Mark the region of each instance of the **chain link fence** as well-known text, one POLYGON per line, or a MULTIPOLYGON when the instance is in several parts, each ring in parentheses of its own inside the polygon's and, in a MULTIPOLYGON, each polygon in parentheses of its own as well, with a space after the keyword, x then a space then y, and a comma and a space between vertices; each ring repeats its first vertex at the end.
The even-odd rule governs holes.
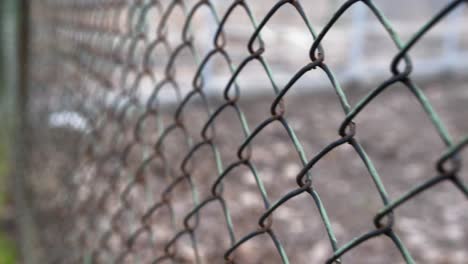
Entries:
MULTIPOLYGON (((160 0, 44 0, 31 2, 28 83, 25 146, 20 166, 26 170, 23 182, 36 224, 41 263, 314 263, 307 251, 316 244, 301 239, 324 238, 328 241, 320 253, 325 263, 345 263, 348 256, 370 241, 385 238, 383 249, 392 256, 377 256, 368 263, 415 263, 418 259, 396 229, 398 210, 442 183, 451 183, 445 192, 459 194, 457 202, 466 213, 468 188, 461 177, 462 151, 468 143, 468 136, 454 139, 422 89, 414 82, 411 52, 435 26, 456 10, 466 8, 466 1, 450 1, 404 42, 380 8, 370 0, 351 0, 339 3, 320 31, 309 20, 315 11, 298 0, 260 1, 160 0), (412 135, 414 139, 435 132, 444 146, 436 154, 438 159, 426 168, 429 173, 391 198, 384 180, 367 149, 358 119, 377 99, 392 96, 382 93, 395 89, 410 91, 405 99, 396 101, 409 103, 429 124, 425 130, 412 135), (328 48, 323 43, 334 27, 356 4, 365 8, 382 29, 394 47, 387 65, 390 69, 385 79, 351 103, 352 91, 340 87, 340 78, 328 63, 328 48), (269 26, 279 16, 284 21, 297 23, 309 35, 300 41, 308 46, 294 72, 289 71, 286 82, 276 80, 284 59, 298 51, 281 44, 272 46, 265 36, 276 29, 269 26), (313 87, 315 83, 302 81, 310 74, 318 74, 335 94, 332 99, 341 109, 341 113, 327 111, 327 106, 316 108, 322 102, 309 99, 295 101, 289 96, 297 86, 313 87), (364 231, 346 239, 339 239, 340 228, 334 222, 335 212, 323 199, 323 195, 340 200, 345 221, 369 222, 364 231), (355 170, 359 175, 335 181, 329 180, 327 190, 322 192, 316 182, 327 182, 323 170, 314 169, 331 157, 336 159, 327 163, 331 169, 352 160, 355 167, 339 172, 345 176, 355 170), (326 134, 327 142, 319 146, 303 141, 307 134, 321 133, 318 126, 331 120, 338 116, 334 134, 326 134), (367 198, 372 217, 367 218, 345 208, 360 199, 365 187, 374 194, 367 198), (359 183, 358 189, 350 191, 346 200, 340 195, 347 181, 359 183), (266 88, 262 99, 253 96, 247 87, 253 84, 266 88), (298 116, 319 116, 321 121, 298 125, 298 116), (238 25, 251 28, 247 39, 239 37, 235 29, 238 25), (266 12, 259 14, 253 7, 261 6, 266 12), (290 173, 287 164, 296 164, 290 173), (256 210, 249 209, 253 203, 259 206, 256 210), (299 205, 285 209, 297 201, 299 205)), ((387 132, 378 126, 365 128, 379 132, 377 145, 398 131, 387 132)), ((387 125, 395 121, 388 119, 380 122, 387 125)), ((411 177, 406 175, 390 175, 394 177, 411 177)), ((395 172, 399 164, 392 164, 395 172)))

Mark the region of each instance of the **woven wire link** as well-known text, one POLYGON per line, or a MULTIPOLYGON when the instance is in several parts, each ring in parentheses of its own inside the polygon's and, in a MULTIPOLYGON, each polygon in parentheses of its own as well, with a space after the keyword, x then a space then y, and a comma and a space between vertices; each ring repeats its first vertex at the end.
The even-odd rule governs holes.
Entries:
MULTIPOLYGON (((222 249, 225 257, 216 262, 236 263, 236 252, 241 245, 258 236, 267 236, 272 243, 282 263, 291 263, 274 227, 275 211, 291 199, 308 199, 315 204, 327 234, 333 253, 325 263, 341 263, 342 256, 362 243, 380 236, 388 236, 406 263, 414 263, 411 253, 393 229, 394 211, 417 195, 442 182, 450 181, 454 188, 468 198, 468 187, 458 176, 462 162, 458 154, 468 145, 468 136, 458 142, 454 142, 424 93, 413 81, 410 52, 427 33, 450 13, 465 5, 466 1, 451 1, 406 42, 402 41, 386 17, 371 0, 350 0, 341 4, 320 33, 314 29, 299 0, 281 0, 272 5, 265 17, 254 17, 250 0, 227 1, 227 7, 221 14, 214 1, 156 0, 43 0, 32 2, 32 62, 30 75, 32 80, 31 95, 41 95, 42 102, 30 102, 33 122, 42 122, 48 114, 61 109, 73 109, 86 117, 87 122, 82 125, 83 135, 65 134, 54 148, 59 150, 63 144, 75 143, 73 161, 65 171, 74 176, 63 191, 72 221, 53 231, 67 234, 62 244, 74 249, 66 256, 56 256, 55 262, 67 263, 202 263, 197 228, 204 219, 200 213, 212 203, 223 214, 226 231, 223 235, 230 247, 222 249), (436 164, 436 173, 396 199, 390 198, 376 168, 357 138, 359 127, 354 121, 373 99, 396 83, 402 84, 414 95, 447 148, 436 164), (327 64, 326 47, 320 44, 340 18, 355 4, 365 5, 372 13, 398 49, 390 64, 388 79, 373 89, 354 106, 350 104, 333 71, 327 64), (338 243, 327 210, 314 186, 313 168, 321 158, 345 144, 350 144, 365 166, 381 199, 382 209, 375 213, 374 228, 350 241, 338 243), (285 96, 304 75, 311 71, 320 71, 327 77, 346 116, 338 130, 337 139, 310 157, 305 154, 300 140, 286 118, 285 96), (292 76, 285 86, 279 86, 265 56, 268 46, 262 39, 262 31, 272 18, 285 6, 303 21, 312 38, 309 54, 303 54, 310 61, 292 76), (251 157, 254 139, 262 136, 262 131, 274 124, 279 124, 289 137, 302 167, 296 178, 297 188, 288 191, 278 200, 271 200, 251 157), (264 205, 264 212, 260 219, 245 219, 258 222, 258 229, 236 237, 230 212, 224 196, 225 181, 239 166, 250 171, 264 205), (270 113, 260 124, 250 125, 239 102, 246 95, 238 81, 247 65, 260 64, 268 78, 275 97, 271 104, 270 113), (228 164, 222 159, 216 137, 217 120, 225 111, 234 111, 242 129, 243 143, 230 151, 238 160, 228 164), (234 11, 245 13, 253 30, 250 40, 243 45, 246 54, 237 66, 228 48, 226 28, 234 11), (203 73, 214 58, 224 59, 230 71, 229 81, 221 84, 224 88, 221 104, 213 105, 208 99, 203 73), (218 170, 207 172, 217 177, 203 186, 210 189, 208 197, 200 197, 200 186, 194 185, 193 172, 197 165, 194 157, 207 148, 218 170), (192 34, 197 14, 212 16, 214 30, 209 34, 210 42, 203 54, 197 49, 197 35, 192 34), (196 135, 191 132, 194 120, 186 117, 192 103, 204 110, 206 120, 196 135), (183 214, 183 225, 178 225, 177 197, 183 197, 192 205, 183 214), (178 242, 187 238, 193 254, 190 261, 181 257, 178 242), (160 226, 154 218, 161 213, 170 219, 170 226, 160 226), (180 64, 196 64, 197 71, 189 77, 180 64), (171 20, 175 15, 181 23, 181 32, 172 31, 171 20), (161 239, 154 235, 160 228, 168 231, 172 236, 161 239), (175 144, 180 158, 176 159, 170 150, 175 144), (177 134, 182 138, 174 143, 170 138, 177 134), (172 108, 173 115, 166 114, 168 108, 172 108)), ((48 137, 38 130, 36 138, 48 137)))

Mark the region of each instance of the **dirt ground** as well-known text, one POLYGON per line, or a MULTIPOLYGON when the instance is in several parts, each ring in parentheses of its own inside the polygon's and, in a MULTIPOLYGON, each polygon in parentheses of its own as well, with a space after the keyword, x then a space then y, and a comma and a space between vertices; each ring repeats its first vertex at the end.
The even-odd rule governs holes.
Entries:
MULTIPOLYGON (((435 163, 446 147, 413 95, 402 86, 395 85, 376 98, 356 119, 356 137, 371 158, 391 199, 396 199, 416 185, 436 175, 435 163)), ((468 256, 468 204, 465 196, 449 182, 442 182, 407 202, 395 211, 395 230, 417 263, 465 263, 468 256)), ((313 175, 313 186, 320 196, 328 213, 340 247, 353 238, 374 229, 373 218, 383 205, 369 174, 361 160, 349 145, 343 145, 325 156, 311 171, 313 175)), ((332 252, 324 227, 312 198, 306 195, 299 195, 280 207, 273 215, 273 228, 292 263, 322 263, 331 256, 332 252)), ((309 159, 330 143, 338 138, 337 130, 344 115, 335 95, 329 92, 286 96, 286 118, 294 130, 309 159)), ((300 160, 285 130, 277 123, 266 128, 253 141, 252 160, 267 191, 270 203, 275 202, 288 192, 297 188, 295 177, 301 168, 300 160)), ((265 210, 254 178, 247 169, 236 169, 225 179, 223 195, 232 218, 235 235, 237 240, 258 228, 257 220, 265 210)), ((442 81, 422 83, 423 89, 456 142, 468 133, 468 92, 462 79, 448 85, 442 81)), ((226 223, 220 207, 214 204, 205 207, 200 212, 200 224, 195 233, 200 256, 207 263, 222 263, 222 256, 229 245, 226 223)), ((344 255, 342 263, 404 263, 400 253, 389 238, 382 236, 367 241, 344 255)), ((236 160, 235 153, 243 138, 241 128, 234 111, 226 111, 216 121, 216 144, 219 148, 224 168, 236 160)), ((281 263, 280 257, 267 235, 254 238, 236 250, 234 256, 238 263, 281 263)), ((210 187, 217 175, 213 155, 208 148, 195 154, 194 166, 191 173, 200 198, 208 197, 210 187)), ((266 97, 243 101, 241 107, 252 130, 269 116, 269 107, 272 97, 266 97)), ((181 229, 183 219, 190 209, 191 194, 186 186, 174 190, 174 204, 177 226, 181 229)), ((197 110, 187 111, 188 128, 196 140, 200 128, 207 118, 197 110)), ((159 216, 155 218, 155 231, 162 241, 161 245, 174 235, 167 227, 167 217, 159 216)), ((353 106, 368 91, 356 85, 350 85, 344 88, 353 106)), ((191 244, 188 239, 181 239, 178 252, 189 264, 193 261, 191 244)), ((460 175, 467 182, 467 170, 463 169, 460 175)), ((179 147, 174 155, 181 154, 179 147)), ((468 158, 465 150, 462 157, 468 158)))
MULTIPOLYGON (((394 85, 379 96, 356 117, 356 136, 374 164, 391 199, 396 199, 415 186, 437 175, 435 164, 446 148, 429 119, 413 95, 401 85, 394 85)), ((408 201, 394 211, 395 219, 394 229, 417 263, 464 264, 468 256, 468 205, 466 197, 450 182, 442 182, 408 201)), ((81 232, 91 236, 94 242, 101 238, 120 204, 118 196, 108 200, 106 208, 93 211, 87 217, 102 227, 79 229, 70 225, 87 216, 63 211, 63 207, 74 208, 85 202, 77 196, 70 196, 67 205, 63 202, 68 195, 64 183, 53 179, 76 177, 91 169, 86 167, 67 167, 66 159, 75 156, 59 151, 61 146, 74 146, 68 133, 60 140, 48 131, 45 137, 38 137, 45 148, 35 154, 37 162, 32 177, 38 181, 33 187, 45 196, 35 196, 36 207, 42 208, 44 217, 38 221, 48 252, 69 260, 67 251, 63 251, 63 244, 81 232), (56 235, 71 231, 63 238, 56 235)), ((340 247, 352 239, 374 229, 373 218, 384 205, 373 182, 363 163, 350 145, 343 145, 323 157, 311 171, 313 178, 312 185, 319 195, 327 212, 340 247)), ((318 211, 312 198, 304 193, 290 200, 273 213, 273 229, 292 264, 324 263, 333 253, 318 211)), ((323 92, 288 94, 285 99, 285 118, 293 129, 309 160, 330 143, 339 138, 337 131, 344 114, 335 94, 324 89, 323 92)), ((252 160, 268 195, 268 201, 272 204, 297 187, 295 177, 302 167, 299 157, 285 129, 278 123, 272 123, 252 140, 252 160)), ((218 149, 222 164, 216 164, 212 151, 206 147, 196 151, 189 171, 200 201, 210 196, 210 188, 221 171, 237 160, 236 153, 244 138, 239 120, 234 110, 226 110, 215 119, 216 135, 214 142, 218 149)), ((180 176, 180 165, 188 150, 184 143, 186 136, 171 134, 165 141, 164 152, 168 161, 169 176, 156 162, 146 173, 144 187, 134 188, 129 195, 130 209, 124 211, 123 218, 117 221, 130 233, 123 234, 125 239, 140 226, 139 220, 143 212, 160 199, 161 193, 175 177, 180 176)), ((236 240, 258 229, 258 219, 266 211, 252 172, 243 167, 232 170, 223 181, 223 196, 230 214, 236 240)), ((445 82, 441 80, 421 82, 421 86, 456 143, 468 133, 468 91, 464 80, 451 77, 450 84, 445 82)), ((199 212, 200 222, 194 234, 202 263, 224 263, 223 254, 230 246, 225 217, 219 204, 211 203, 199 212)), ((341 263, 404 263, 403 258, 391 240, 383 235, 365 242, 344 255, 341 263)), ((142 258, 133 258, 127 263, 149 263, 149 259, 162 255, 164 246, 175 236, 167 210, 160 210, 149 218, 153 232, 150 241, 137 242, 134 252, 144 252, 142 258)), ((233 255, 236 263, 257 264, 281 263, 281 259, 270 238, 264 234, 250 240, 238 248, 233 255)), ((251 131, 270 116, 269 109, 274 96, 241 97, 240 105, 251 131)), ((177 230, 182 230, 184 217, 193 209, 193 194, 187 183, 174 188, 171 196, 177 230)), ((207 118, 198 103, 189 103, 184 111, 184 123, 195 144, 200 141, 200 131, 207 118)), ((109 179, 97 173, 100 180, 89 179, 91 184, 82 182, 72 191, 101 194, 107 190, 109 179)), ((177 255, 183 263, 194 263, 193 248, 189 238, 185 236, 176 241, 177 255)), ((362 87, 358 84, 346 84, 344 88, 352 106, 369 91, 369 87, 362 87)), ((127 169, 134 170, 143 162, 144 149, 134 148, 135 156, 127 169)), ((163 116, 166 126, 173 122, 174 109, 167 109, 163 116)), ((119 168, 123 184, 129 184, 133 174, 119 168)), ((144 138, 156 140, 157 133, 148 128, 144 138)), ((466 165, 459 175, 468 183, 466 165)), ((108 136, 98 144, 115 144, 108 136)), ((213 110, 220 105, 219 101, 209 99, 213 110)), ((466 161, 468 152, 464 151, 461 156, 466 161)))

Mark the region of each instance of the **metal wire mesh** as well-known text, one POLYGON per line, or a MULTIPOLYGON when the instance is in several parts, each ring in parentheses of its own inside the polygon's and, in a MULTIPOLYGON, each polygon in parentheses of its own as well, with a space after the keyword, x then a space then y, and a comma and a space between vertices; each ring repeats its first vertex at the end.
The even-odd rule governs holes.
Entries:
POLYGON ((45 247, 63 249, 47 256, 53 261, 63 263, 170 263, 236 263, 239 248, 258 236, 266 236, 273 244, 277 262, 290 263, 287 252, 275 230, 275 212, 291 199, 307 199, 314 203, 328 237, 332 253, 325 263, 340 263, 343 255, 375 237, 385 236, 392 242, 406 263, 414 263, 411 253, 394 230, 394 210, 419 194, 442 182, 453 182, 453 189, 468 198, 468 188, 458 176, 462 163, 459 154, 468 143, 468 136, 455 143, 424 93, 413 81, 410 52, 427 33, 448 14, 467 3, 461 0, 452 1, 442 9, 407 42, 401 40, 386 17, 371 0, 350 0, 341 5, 320 32, 315 31, 299 0, 282 0, 272 5, 264 17, 255 17, 250 7, 252 1, 244 0, 229 1, 222 13, 212 1, 158 0, 77 0, 73 1, 45 0, 32 2, 30 86, 29 121, 32 131, 29 170, 40 172, 41 177, 29 177, 27 181, 37 215, 44 214, 62 219, 59 225, 41 224, 45 247), (377 96, 397 83, 403 85, 414 95, 447 148, 436 164, 435 174, 395 199, 390 198, 376 168, 357 138, 359 127, 355 119, 377 96), (354 106, 350 104, 333 71, 326 63, 326 47, 320 44, 340 18, 354 4, 363 4, 371 11, 398 49, 390 64, 388 79, 373 89, 354 106), (350 145, 366 168, 381 200, 381 210, 375 213, 374 228, 349 241, 338 244, 327 210, 314 186, 314 166, 327 154, 346 144, 350 145), (346 116, 338 129, 337 139, 311 156, 307 156, 287 114, 286 96, 303 76, 312 71, 324 72, 346 116), (264 55, 270 47, 262 38, 262 31, 276 13, 288 6, 290 11, 300 18, 311 35, 310 52, 303 55, 310 61, 293 75, 285 86, 279 86, 264 55), (302 168, 296 176, 297 188, 285 190, 283 196, 273 201, 269 196, 251 156, 255 149, 252 142, 262 137, 262 131, 278 123, 297 153, 302 168), (249 171, 263 202, 264 212, 258 220, 244 214, 244 220, 258 222, 258 227, 245 234, 236 234, 225 192, 230 188, 227 181, 239 167, 249 171), (241 102, 246 95, 238 81, 250 64, 260 65, 269 80, 275 96, 262 122, 252 125, 246 120, 241 102), (225 227, 217 248, 224 256, 217 259, 205 259, 199 251, 202 243, 196 229, 206 219, 201 213, 214 203, 225 227), (251 25, 253 31, 248 42, 244 43, 244 57, 234 64, 226 29, 234 12, 246 13, 243 23, 251 25), (216 58, 221 59, 230 70, 229 79, 218 85, 224 87, 222 97, 213 103, 207 96, 204 72, 216 58), (234 111, 242 138, 236 148, 226 149, 218 138, 216 121, 229 111, 234 111), (210 40, 207 52, 201 53, 193 28, 207 27, 197 18, 201 14, 212 17, 213 32, 204 32, 210 40), (202 160, 211 159, 216 165, 216 170, 206 170, 201 173, 212 177, 197 185, 194 170, 204 170, 199 154, 203 150, 202 160), (67 126, 73 130, 41 128, 45 122, 67 126), (221 153, 228 152, 232 157, 227 164, 221 153), (195 65, 196 71, 187 73, 186 65, 195 65), (53 159, 53 166, 44 166, 44 160, 53 159))

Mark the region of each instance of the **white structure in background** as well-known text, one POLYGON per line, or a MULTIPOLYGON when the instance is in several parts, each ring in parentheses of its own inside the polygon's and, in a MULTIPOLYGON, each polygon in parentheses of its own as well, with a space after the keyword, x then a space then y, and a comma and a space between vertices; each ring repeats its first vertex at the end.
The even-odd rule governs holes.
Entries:
POLYGON ((60 112, 55 112, 49 115, 49 119, 48 122, 50 127, 55 128, 66 128, 86 133, 90 133, 90 127, 86 118, 77 112, 67 111, 62 111, 60 112))
MULTIPOLYGON (((416 74, 421 75, 432 75, 447 71, 454 72, 460 72, 468 69, 468 50, 462 50, 460 46, 460 42, 463 35, 462 29, 464 9, 458 8, 447 15, 446 20, 442 28, 433 27, 434 33, 438 34, 442 45, 442 52, 434 57, 430 51, 424 56, 417 57, 414 61, 414 69, 417 69, 416 74)), ((350 34, 354 38, 350 50, 348 65, 345 75, 346 78, 358 79, 364 77, 361 75, 376 75, 380 76, 388 73, 389 67, 374 67, 372 61, 366 60, 364 51, 366 39, 366 33, 372 30, 375 25, 366 12, 367 7, 360 5, 354 8, 352 12, 352 24, 350 34)), ((399 29, 404 30, 404 25, 399 29)))
MULTIPOLYGON (((390 77, 390 63, 397 51, 383 27, 364 4, 355 4, 339 20, 345 20, 335 24, 322 42, 327 55, 327 63, 337 75, 339 83, 346 83, 350 81, 367 82, 377 79, 390 77)), ((426 34, 410 52, 413 64, 413 76, 423 79, 427 77, 432 78, 444 73, 462 73, 468 71, 468 8, 462 6, 450 13, 426 34)), ((290 8, 284 12, 291 16, 290 19, 278 20, 271 19, 262 31, 262 35, 266 46, 266 56, 268 62, 268 52, 275 51, 276 60, 268 63, 272 66, 275 79, 281 87, 298 71, 300 66, 287 63, 304 60, 308 55, 307 51, 312 41, 310 35, 298 19, 294 19, 294 10, 290 8)), ((407 7, 404 1, 386 2, 376 1, 378 6, 382 6, 383 13, 401 13, 406 8, 413 10, 411 15, 404 15, 388 18, 404 42, 407 40, 447 3, 443 1, 425 2, 407 7), (421 10, 414 10, 419 7, 425 7, 421 10)), ((312 10, 326 10, 331 11, 311 23, 318 34, 332 14, 340 5, 339 1, 324 2, 320 1, 303 2, 307 14, 312 18, 316 15, 312 10)), ((247 93, 263 93, 268 85, 265 81, 264 74, 253 71, 242 72, 242 77, 249 81, 242 82, 243 91, 247 93)), ((204 76, 208 93, 212 92, 217 93, 224 88, 226 77, 216 72, 216 67, 209 66, 204 70, 204 76)), ((329 82, 326 78, 322 78, 316 74, 305 74, 301 79, 306 80, 292 90, 299 91, 313 91, 326 88, 329 82)), ((227 32, 241 39, 249 39, 251 32, 250 25, 246 22, 236 24, 234 32, 227 32)), ((206 19, 205 27, 210 28, 210 34, 213 29, 213 19, 206 19)), ((239 41, 239 50, 246 50, 245 41, 239 41)), ((241 52, 237 54, 240 59, 245 58, 246 54, 241 52)), ((257 6, 256 2, 250 2, 253 10, 257 6)), ((209 49, 212 44, 208 42, 204 44, 209 49)), ((217 5, 227 5, 221 3, 217 5)))

